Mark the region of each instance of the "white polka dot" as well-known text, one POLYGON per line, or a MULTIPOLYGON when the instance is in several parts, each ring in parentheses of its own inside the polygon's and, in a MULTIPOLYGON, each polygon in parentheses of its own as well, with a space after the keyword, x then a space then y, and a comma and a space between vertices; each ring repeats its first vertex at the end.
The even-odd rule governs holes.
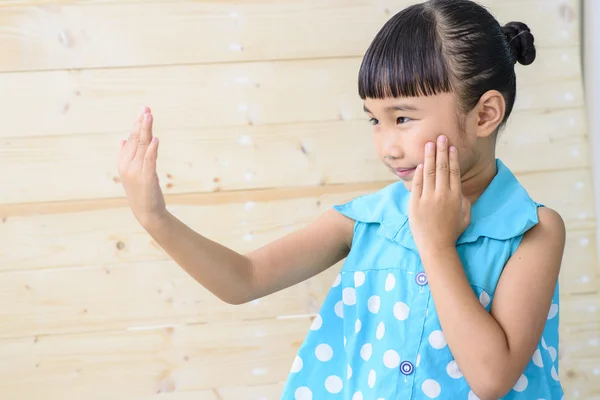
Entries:
POLYGON ((549 310, 549 313, 547 319, 551 319, 553 318, 557 315, 558 311, 558 305, 556 304, 552 304, 549 310))
POLYGON ((332 285, 332 287, 336 287, 340 285, 341 281, 341 276, 342 275, 338 274, 332 285))
POLYGON ((317 358, 318 359, 323 362, 330 361, 333 356, 333 349, 327 344, 321 344, 316 347, 315 354, 317 358))
POLYGON ((383 321, 379 323, 376 332, 376 338, 380 341, 383 337, 385 333, 385 326, 383 321))
POLYGON ((546 349, 548 348, 546 343, 543 337, 541 339, 542 346, 545 350, 546 349))
POLYGON ((321 327, 323 322, 321 317, 320 314, 317 314, 312 324, 310 329, 314 331, 319 330, 321 327))
POLYGON ((384 353, 384 355, 383 359, 384 365, 388 368, 395 368, 399 366, 400 362, 400 357, 398 353, 394 350, 389 350, 384 353))
POLYGON ((526 376, 525 375, 521 375, 521 376, 516 383, 512 389, 518 392, 522 392, 527 388, 528 384, 528 380, 526 376))
POLYGON ((371 313, 377 314, 380 308, 380 297, 375 295, 376 296, 371 296, 368 301, 368 308, 371 313))
POLYGON ((556 361, 557 355, 557 351, 554 347, 550 346, 547 349, 550 354, 551 358, 553 362, 556 361))
POLYGON ((347 340, 345 336, 344 338, 344 348, 346 346, 347 342, 347 340))
POLYGON ((295 400, 312 400, 312 394, 311 390, 307 387, 299 387, 295 392, 295 400))
POLYGON ((385 290, 388 292, 392 290, 395 286, 396 281, 394 275, 390 273, 387 277, 386 279, 385 286, 385 290))
POLYGON ((345 305, 351 306, 355 304, 356 302, 356 290, 353 288, 345 288, 343 291, 343 301, 345 305))
POLYGON ((468 395, 468 400, 482 400, 476 395, 475 395, 473 391, 470 391, 468 395))
POLYGON ((419 353, 417 356, 416 363, 416 367, 418 367, 420 363, 421 359, 421 357, 419 353))
POLYGON ((541 368, 543 367, 543 362, 541 352, 538 348, 534 353, 532 359, 535 365, 541 368))
POLYGON ((458 379, 459 379, 464 376, 463 375, 463 374, 459 368, 457 362, 454 360, 447 365, 446 371, 451 378, 458 379))
POLYGON ((353 395, 352 400, 363 400, 363 397, 362 392, 358 391, 353 395))
POLYGON ((291 369, 291 373, 295 373, 300 372, 303 366, 303 362, 301 358, 297 356, 296 356, 291 369))
POLYGON ((438 397, 441 393, 441 389, 440 385, 437 381, 430 379, 424 381, 422 385, 422 389, 425 395, 428 397, 433 399, 438 397))
POLYGON ((368 380, 368 384, 370 388, 374 388, 376 381, 376 371, 372 369, 371 370, 369 373, 368 380))
POLYGON ((347 379, 349 380, 351 378, 352 374, 352 369, 350 365, 348 363, 347 368, 347 379))
POLYGON ((402 321, 407 319, 409 315, 409 310, 410 312, 408 305, 402 302, 397 302, 394 306, 393 312, 395 317, 399 320, 402 321))
POLYGON ((431 333, 429 337, 429 342, 432 347, 439 350, 440 349, 444 348, 447 344, 445 337, 442 331, 438 330, 436 330, 431 333))
POLYGON ((363 285, 365 281, 365 276, 364 272, 360 271, 356 271, 354 275, 354 279, 355 287, 357 288, 363 285))
POLYGON ((479 300, 481 304, 484 308, 487 308, 491 301, 491 299, 489 295, 486 291, 484 291, 480 294, 479 299, 479 300))
POLYGON ((343 318, 343 306, 342 301, 339 301, 334 307, 334 309, 335 313, 338 317, 343 318))
POLYGON ((357 319, 355 325, 355 333, 358 333, 361 329, 361 325, 362 327, 360 319, 357 319))
POLYGON ((368 361, 370 358, 372 354, 372 345, 368 343, 364 345, 363 345, 360 351, 360 354, 362 358, 366 361, 368 361))
POLYGON ((326 390, 330 393, 335 394, 339 393, 342 389, 343 388, 343 384, 342 379, 337 376, 333 375, 331 376, 330 376, 326 379, 325 384, 326 390))

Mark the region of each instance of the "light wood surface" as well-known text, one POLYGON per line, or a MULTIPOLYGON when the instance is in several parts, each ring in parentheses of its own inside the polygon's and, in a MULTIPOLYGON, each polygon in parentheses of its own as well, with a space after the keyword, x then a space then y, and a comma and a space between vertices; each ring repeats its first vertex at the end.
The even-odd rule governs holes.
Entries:
MULTIPOLYGON (((0 171, 0 340, 0 391, 7 400, 251 400, 278 399, 293 358, 342 263, 305 282, 249 304, 234 306, 224 304, 195 282, 164 253, 138 225, 128 209, 115 166, 119 140, 126 137, 140 106, 152 106, 156 120, 156 135, 160 137, 159 174, 170 210, 197 231, 238 251, 246 252, 302 227, 331 206, 383 187, 394 180, 378 161, 372 149, 370 127, 357 94, 356 77, 363 52, 385 20, 414 0, 270 0, 228 1, 0 0, 0 88, 0 171)), ((518 92, 514 115, 498 140, 497 155, 513 170, 535 200, 561 212, 568 230, 561 280, 560 374, 568 399, 600 400, 600 269, 598 265, 588 131, 580 59, 580 12, 577 0, 483 0, 502 23, 518 19, 527 23, 535 34, 539 57, 530 67, 517 66, 518 92)))

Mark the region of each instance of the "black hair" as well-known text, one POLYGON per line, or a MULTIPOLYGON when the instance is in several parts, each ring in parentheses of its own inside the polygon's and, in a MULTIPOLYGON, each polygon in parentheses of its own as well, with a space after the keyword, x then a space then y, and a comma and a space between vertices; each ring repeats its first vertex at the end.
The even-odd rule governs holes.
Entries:
POLYGON ((487 90, 496 90, 503 94, 506 104, 506 112, 501 125, 505 124, 512 111, 516 95, 515 63, 529 65, 535 60, 536 54, 533 36, 528 26, 520 22, 510 22, 502 27, 486 8, 470 0, 430 0, 403 9, 387 21, 378 33, 367 50, 359 71, 358 88, 361 99, 372 98, 429 96, 441 93, 456 93, 463 112, 471 110, 487 90))

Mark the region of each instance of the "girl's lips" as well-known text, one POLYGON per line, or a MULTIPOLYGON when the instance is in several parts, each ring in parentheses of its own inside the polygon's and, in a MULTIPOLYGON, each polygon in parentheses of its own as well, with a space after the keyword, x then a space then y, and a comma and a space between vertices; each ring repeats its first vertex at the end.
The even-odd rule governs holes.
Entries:
POLYGON ((410 175, 414 172, 416 168, 412 168, 408 169, 404 168, 396 168, 395 170, 397 175, 402 178, 407 177, 410 175))

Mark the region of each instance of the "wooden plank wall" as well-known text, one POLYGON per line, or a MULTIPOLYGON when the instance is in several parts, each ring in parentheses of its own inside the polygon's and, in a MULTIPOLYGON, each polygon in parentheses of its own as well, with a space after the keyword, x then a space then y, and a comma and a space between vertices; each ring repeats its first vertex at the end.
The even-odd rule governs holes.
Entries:
MULTIPOLYGON (((196 230, 237 250, 247 251, 304 225, 333 204, 386 185, 391 179, 372 152, 368 123, 356 92, 356 75, 361 56, 375 33, 390 16, 413 0, 271 0, 219 1, 0 0, 0 122, 0 352, 0 392, 4 400, 79 400, 112 399, 227 400, 276 399, 298 348, 340 265, 307 282, 244 306, 228 306, 214 298, 178 268, 135 222, 124 201, 115 163, 119 139, 125 137, 140 106, 149 104, 155 112, 157 134, 161 139, 159 173, 170 209, 196 230)), ((499 155, 518 175, 535 199, 561 211, 569 230, 562 277, 561 376, 569 399, 600 399, 600 271, 597 265, 594 205, 580 63, 580 13, 578 0, 485 0, 502 22, 518 19, 527 22, 535 33, 539 57, 531 67, 518 67, 519 92, 515 113, 500 141, 499 155)))

